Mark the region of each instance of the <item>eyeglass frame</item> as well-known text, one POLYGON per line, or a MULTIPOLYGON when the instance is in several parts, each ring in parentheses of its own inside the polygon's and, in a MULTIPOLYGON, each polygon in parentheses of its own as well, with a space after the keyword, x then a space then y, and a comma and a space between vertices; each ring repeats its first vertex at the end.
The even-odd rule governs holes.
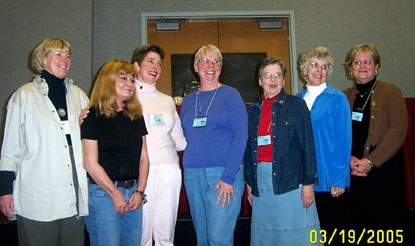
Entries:
POLYGON ((309 62, 308 65, 309 66, 312 68, 316 68, 320 67, 323 70, 327 70, 327 71, 332 68, 331 67, 329 64, 320 64, 317 62, 309 62))
POLYGON ((283 79, 284 77, 282 72, 277 72, 273 74, 269 72, 265 72, 261 74, 261 78, 262 77, 268 80, 273 78, 274 77, 276 79, 283 79))
POLYGON ((367 65, 371 65, 373 63, 374 65, 375 61, 370 60, 366 60, 362 61, 363 60, 356 60, 358 61, 354 61, 353 60, 352 65, 356 66, 367 65))
POLYGON ((222 65, 222 60, 218 59, 214 59, 204 58, 203 59, 199 59, 198 58, 197 63, 201 63, 203 65, 208 65, 212 64, 213 66, 217 66, 222 65))

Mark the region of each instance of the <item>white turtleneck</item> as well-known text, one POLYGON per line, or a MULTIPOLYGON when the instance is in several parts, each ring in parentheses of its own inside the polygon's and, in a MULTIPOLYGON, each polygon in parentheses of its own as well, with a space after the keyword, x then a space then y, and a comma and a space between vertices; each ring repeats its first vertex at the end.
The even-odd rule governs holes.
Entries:
POLYGON ((177 113, 176 107, 171 97, 157 90, 156 84, 150 85, 136 80, 135 83, 136 92, 143 109, 143 114, 148 134, 146 137, 149 159, 151 165, 158 164, 178 164, 179 162, 177 151, 182 151, 186 146, 186 142, 181 125, 180 119, 177 113))
POLYGON ((327 83, 325 82, 317 86, 306 85, 307 91, 303 98, 305 101, 309 110, 311 110, 312 106, 313 105, 315 100, 327 87, 327 83))

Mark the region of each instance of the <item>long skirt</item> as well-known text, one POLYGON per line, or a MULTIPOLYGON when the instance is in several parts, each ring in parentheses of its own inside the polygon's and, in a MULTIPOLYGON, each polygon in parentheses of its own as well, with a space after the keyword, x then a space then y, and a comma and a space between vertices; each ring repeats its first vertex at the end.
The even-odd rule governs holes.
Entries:
POLYGON ((257 165, 258 167, 257 177, 258 179, 259 197, 254 196, 253 201, 251 227, 251 245, 271 245, 275 246, 279 245, 284 246, 297 245, 295 246, 308 245, 319 245, 319 239, 314 236, 319 234, 320 226, 316 207, 314 202, 309 208, 304 208, 301 198, 301 185, 295 190, 279 195, 273 194, 272 175, 272 163, 262 163, 257 165))

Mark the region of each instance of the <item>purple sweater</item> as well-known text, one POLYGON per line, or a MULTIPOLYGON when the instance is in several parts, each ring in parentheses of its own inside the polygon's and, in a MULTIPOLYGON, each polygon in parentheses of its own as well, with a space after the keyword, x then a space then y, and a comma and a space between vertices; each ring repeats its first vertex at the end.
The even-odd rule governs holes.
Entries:
POLYGON ((221 85, 217 90, 215 95, 215 90, 209 91, 201 91, 198 97, 194 92, 185 97, 180 113, 182 125, 187 142, 187 146, 184 151, 183 160, 183 168, 191 168, 226 167, 221 179, 224 182, 233 185, 236 173, 240 170, 242 164, 244 151, 247 143, 248 130, 247 111, 239 92, 235 88, 225 85, 221 85), (195 117, 205 117, 207 111, 207 122, 205 126, 201 127, 193 127, 193 122, 195 117))

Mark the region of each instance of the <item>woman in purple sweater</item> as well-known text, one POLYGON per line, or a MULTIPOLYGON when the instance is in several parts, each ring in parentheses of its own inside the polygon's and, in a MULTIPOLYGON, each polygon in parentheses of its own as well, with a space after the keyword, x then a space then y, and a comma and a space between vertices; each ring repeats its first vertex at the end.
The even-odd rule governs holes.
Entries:
POLYGON ((233 236, 237 218, 240 211, 243 188, 243 178, 242 161, 247 139, 248 128, 246 107, 238 91, 234 88, 220 83, 219 78, 222 68, 222 56, 220 50, 215 45, 204 45, 195 53, 194 69, 200 78, 200 89, 186 96, 182 105, 180 115, 185 136, 188 143, 183 155, 184 183, 197 238, 198 245, 233 245, 233 236))

